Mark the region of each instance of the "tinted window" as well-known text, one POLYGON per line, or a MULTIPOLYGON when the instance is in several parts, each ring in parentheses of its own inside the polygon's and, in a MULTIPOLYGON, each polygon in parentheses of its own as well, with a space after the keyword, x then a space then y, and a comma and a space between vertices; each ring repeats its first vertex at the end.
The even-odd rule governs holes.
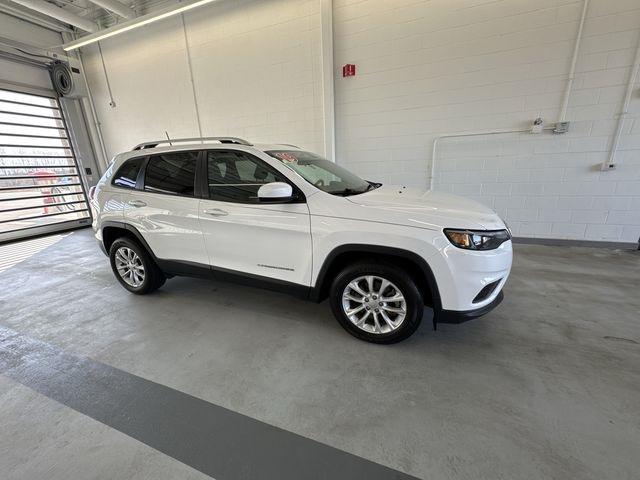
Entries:
POLYGON ((115 175, 112 184, 121 187, 134 189, 136 186, 136 182, 139 171, 144 161, 144 157, 127 160, 124 164, 123 164, 115 175))
POLYGON ((185 196, 194 196, 194 188, 197 152, 177 152, 161 155, 150 156, 146 169, 145 178, 145 191, 185 196))
POLYGON ((264 184, 277 181, 286 182, 285 178, 262 161, 245 152, 235 151, 209 151, 207 160, 209 193, 211 199, 215 200, 240 203, 258 203, 257 193, 259 188, 264 184))

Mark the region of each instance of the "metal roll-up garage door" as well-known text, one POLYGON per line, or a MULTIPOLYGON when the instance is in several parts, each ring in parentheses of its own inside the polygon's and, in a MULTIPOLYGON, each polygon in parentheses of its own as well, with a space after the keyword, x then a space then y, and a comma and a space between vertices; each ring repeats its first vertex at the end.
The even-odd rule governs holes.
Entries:
POLYGON ((62 111, 57 98, 21 92, 0 88, 0 242, 72 227, 90 223, 90 213, 84 186, 62 111))

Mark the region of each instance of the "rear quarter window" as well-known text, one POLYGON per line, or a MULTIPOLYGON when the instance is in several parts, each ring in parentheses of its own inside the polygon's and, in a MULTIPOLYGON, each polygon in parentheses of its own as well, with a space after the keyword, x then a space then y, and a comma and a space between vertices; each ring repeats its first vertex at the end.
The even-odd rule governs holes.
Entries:
POLYGON ((117 171, 112 180, 112 185, 123 188, 131 189, 135 189, 137 180, 138 174, 144 162, 145 156, 126 160, 117 171))

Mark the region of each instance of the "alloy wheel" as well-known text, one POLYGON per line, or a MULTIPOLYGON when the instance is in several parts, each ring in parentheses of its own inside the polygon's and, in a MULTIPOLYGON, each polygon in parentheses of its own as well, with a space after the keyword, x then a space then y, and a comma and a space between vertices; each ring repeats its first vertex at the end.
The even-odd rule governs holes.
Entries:
POLYGON ((115 263, 118 273, 124 281, 126 283, 132 287, 137 288, 143 284, 145 279, 145 271, 144 266, 140 257, 135 251, 128 247, 124 246, 117 249, 115 256, 115 263))
POLYGON ((388 279, 374 275, 365 275, 357 278, 348 283, 343 292, 342 299, 342 309, 347 318, 357 327, 366 332, 376 334, 386 334, 398 329, 405 319, 407 312, 406 300, 400 289, 388 279))

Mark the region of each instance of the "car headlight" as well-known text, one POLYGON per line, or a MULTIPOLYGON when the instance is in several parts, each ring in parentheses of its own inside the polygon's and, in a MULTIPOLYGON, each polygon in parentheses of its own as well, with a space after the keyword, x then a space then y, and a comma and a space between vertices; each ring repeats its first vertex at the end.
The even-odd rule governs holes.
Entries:
POLYGON ((501 230, 487 231, 479 230, 479 231, 459 229, 445 229, 444 232, 449 241, 455 246, 459 248, 473 250, 490 250, 498 248, 500 245, 511 238, 511 236, 508 230, 501 230))

